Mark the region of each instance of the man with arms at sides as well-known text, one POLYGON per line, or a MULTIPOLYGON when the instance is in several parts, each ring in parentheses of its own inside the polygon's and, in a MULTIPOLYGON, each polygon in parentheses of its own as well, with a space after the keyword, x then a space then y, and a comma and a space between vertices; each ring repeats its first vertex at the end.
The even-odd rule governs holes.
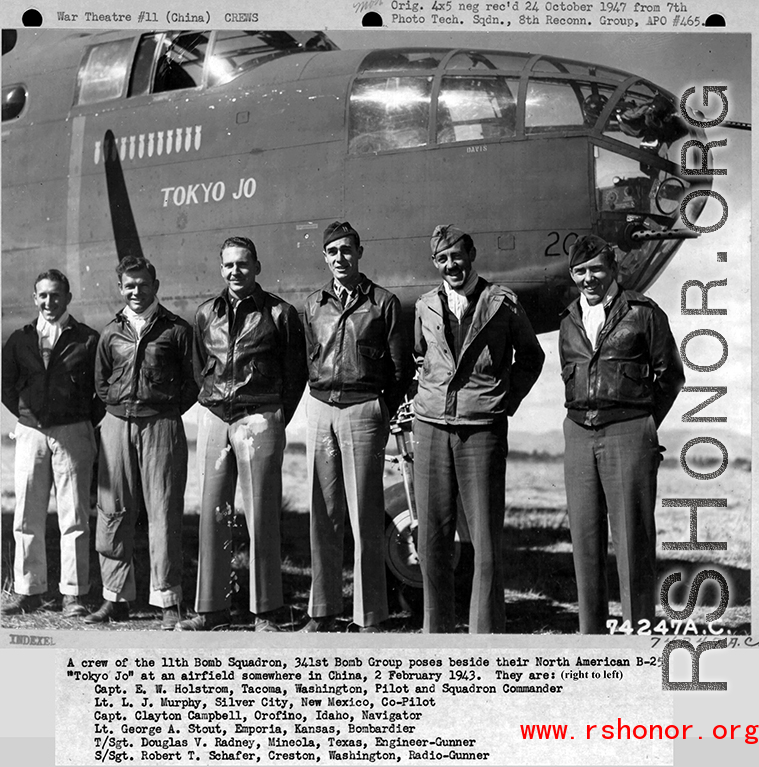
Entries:
POLYGON ((508 421, 539 377, 545 357, 529 321, 514 292, 479 277, 474 267, 476 249, 471 237, 452 225, 435 227, 431 240, 432 262, 441 279, 440 286, 421 296, 416 305, 415 355, 419 369, 419 384, 415 401, 415 487, 419 519, 419 551, 424 590, 424 632, 434 633, 455 631, 454 578, 454 548, 458 497, 470 532, 474 551, 474 574, 469 616, 469 633, 502 633, 505 626, 504 591, 501 545, 505 510, 505 481, 508 421))
POLYGON ((559 335, 560 360, 565 388, 565 481, 579 603, 580 633, 607 633, 608 595, 606 567, 609 526, 616 555, 623 615, 636 631, 650 626, 654 619, 656 579, 656 530, 655 521, 656 479, 660 456, 657 430, 684 384, 683 367, 665 314, 652 300, 617 284, 618 269, 613 247, 595 235, 580 236, 570 249, 568 269, 581 295, 564 312, 559 335))
POLYGON ((305 326, 309 359, 309 380, 307 456, 311 494, 311 537, 312 583, 309 605, 310 620, 302 630, 309 632, 333 631, 335 617, 342 612, 342 576, 344 520, 347 507, 355 542, 354 569, 353 621, 362 632, 375 632, 388 616, 384 556, 384 452, 389 433, 389 420, 400 405, 410 378, 410 362, 401 329, 399 299, 361 273, 358 265, 363 253, 359 235, 348 222, 335 222, 326 227, 323 237, 324 258, 333 279, 306 299, 305 326))
POLYGON ((150 604, 162 608, 162 630, 172 630, 180 617, 182 598, 182 523, 187 472, 187 445, 181 415, 196 401, 197 391, 192 370, 192 330, 187 322, 163 307, 158 300, 159 281, 153 264, 141 257, 127 256, 116 267, 120 292, 126 306, 106 325, 98 349, 95 380, 98 394, 105 403, 107 412, 102 424, 98 490, 98 516, 96 546, 100 561, 104 601, 100 609, 85 618, 85 622, 95 624, 129 619, 129 603, 137 597, 133 558, 136 521, 142 508, 147 511, 150 555, 150 604))
POLYGON ((60 538, 61 568, 59 590, 63 596, 62 613, 66 619, 88 614, 81 598, 89 591, 89 498, 96 448, 93 427, 103 415, 102 405, 95 395, 94 372, 98 333, 76 320, 67 311, 72 298, 67 277, 55 268, 41 273, 35 282, 33 297, 39 314, 35 321, 12 333, 2 351, 2 402, 19 419, 15 431, 15 453, 14 582, 15 600, 3 605, 2 614, 9 615, 35 612, 43 606, 43 596, 47 590, 46 523, 51 485, 55 487, 60 538))
POLYGON ((275 612, 283 603, 280 527, 282 496, 282 465, 285 442, 285 427, 293 415, 305 387, 306 367, 303 328, 295 309, 280 298, 263 290, 255 279, 262 269, 254 243, 246 237, 230 237, 223 243, 220 254, 220 273, 227 286, 218 296, 203 303, 196 312, 194 332, 194 363, 201 407, 198 426, 197 449, 201 502, 196 608, 197 616, 177 623, 177 631, 207 631, 229 624, 233 582, 231 540, 236 485, 239 480, 250 539, 250 610, 255 616, 255 631, 278 631, 275 612))

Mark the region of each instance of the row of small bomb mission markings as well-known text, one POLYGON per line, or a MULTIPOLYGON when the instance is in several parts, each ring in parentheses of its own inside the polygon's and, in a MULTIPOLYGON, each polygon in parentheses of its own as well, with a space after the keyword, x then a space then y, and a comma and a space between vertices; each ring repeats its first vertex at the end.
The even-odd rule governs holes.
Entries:
MULTIPOLYGON (((188 152, 193 148, 196 152, 201 148, 202 132, 202 125, 197 125, 116 138, 111 146, 112 157, 110 159, 115 160, 117 155, 121 161, 138 159, 145 157, 162 156, 164 152, 168 155, 173 153, 188 152)), ((98 165, 101 159, 107 160, 102 140, 96 140, 94 151, 94 163, 98 165)))

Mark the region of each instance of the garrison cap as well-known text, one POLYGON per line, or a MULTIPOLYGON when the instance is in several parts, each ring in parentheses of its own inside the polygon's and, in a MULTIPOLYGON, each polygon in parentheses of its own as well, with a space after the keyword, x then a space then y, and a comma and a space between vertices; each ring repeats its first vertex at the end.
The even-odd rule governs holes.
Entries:
POLYGON ((327 226, 323 235, 323 248, 332 242, 352 235, 355 239, 356 247, 360 247, 360 237, 358 233, 349 222, 341 222, 335 221, 327 226))
POLYGON ((453 225, 439 225, 434 229, 430 244, 433 257, 440 252, 451 247, 460 240, 468 235, 464 232, 453 225))
POLYGON ((569 251, 569 269, 586 262, 605 252, 609 252, 613 258, 614 254, 612 246, 600 237, 591 234, 581 236, 574 242, 569 251))

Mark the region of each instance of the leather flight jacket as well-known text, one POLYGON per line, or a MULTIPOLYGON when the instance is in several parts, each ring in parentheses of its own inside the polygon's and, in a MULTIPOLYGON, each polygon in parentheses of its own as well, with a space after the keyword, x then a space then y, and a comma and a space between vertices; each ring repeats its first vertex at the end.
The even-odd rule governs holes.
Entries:
POLYGON ((24 426, 43 428, 87 421, 97 424, 104 414, 103 406, 95 395, 94 374, 98 335, 94 330, 70 317, 52 351, 46 369, 39 347, 39 339, 35 321, 12 333, 3 349, 2 362, 2 402, 24 426))
POLYGON ((465 337, 457 361, 445 337, 445 311, 438 287, 424 294, 416 302, 414 354, 419 371, 418 390, 414 401, 415 417, 427 422, 454 426, 492 424, 513 414, 539 377, 545 356, 530 323, 515 294, 503 286, 486 283, 477 300, 471 325, 465 337))
POLYGON ((411 378, 411 359, 402 331, 400 302, 395 295, 362 276, 345 308, 336 294, 333 281, 311 294, 306 301, 304 321, 309 361, 309 383, 311 395, 320 400, 335 405, 355 404, 382 397, 392 418, 402 400, 411 378))
POLYGON ((658 427, 672 406, 685 381, 680 356, 665 313, 650 299, 638 292, 620 289, 607 312, 607 318, 599 333, 594 351, 583 326, 579 297, 564 311, 559 336, 559 348, 568 417, 581 425, 596 426, 651 414, 658 427))
POLYGON ((278 405, 282 407, 286 424, 292 418, 304 389, 307 375, 303 328, 295 308, 277 296, 266 292, 257 283, 252 294, 240 300, 236 308, 232 308, 227 288, 218 296, 201 304, 196 313, 194 333, 194 360, 195 378, 200 390, 198 401, 226 422, 231 422, 265 405, 278 405))
POLYGON ((107 411, 121 418, 140 417, 159 415, 178 416, 190 408, 197 398, 197 390, 192 369, 192 330, 188 322, 159 305, 139 337, 121 310, 105 327, 98 348, 95 379, 98 396, 105 402, 107 411))

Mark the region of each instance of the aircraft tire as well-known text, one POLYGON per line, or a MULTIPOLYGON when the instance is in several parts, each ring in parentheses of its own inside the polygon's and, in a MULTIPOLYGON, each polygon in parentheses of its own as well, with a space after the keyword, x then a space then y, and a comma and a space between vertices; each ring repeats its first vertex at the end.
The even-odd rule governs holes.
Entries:
MULTIPOLYGON (((416 531, 413 526, 408 506, 404 485, 401 481, 385 490, 385 509, 386 515, 385 538, 385 558, 388 596, 391 610, 398 609, 414 613, 421 613, 423 597, 421 570, 416 552, 416 531)), ((462 544, 457 531, 455 542, 454 567, 458 568, 461 558, 462 548, 467 548, 467 543, 462 544)), ((470 559, 465 553, 463 560, 471 565, 470 559)))

